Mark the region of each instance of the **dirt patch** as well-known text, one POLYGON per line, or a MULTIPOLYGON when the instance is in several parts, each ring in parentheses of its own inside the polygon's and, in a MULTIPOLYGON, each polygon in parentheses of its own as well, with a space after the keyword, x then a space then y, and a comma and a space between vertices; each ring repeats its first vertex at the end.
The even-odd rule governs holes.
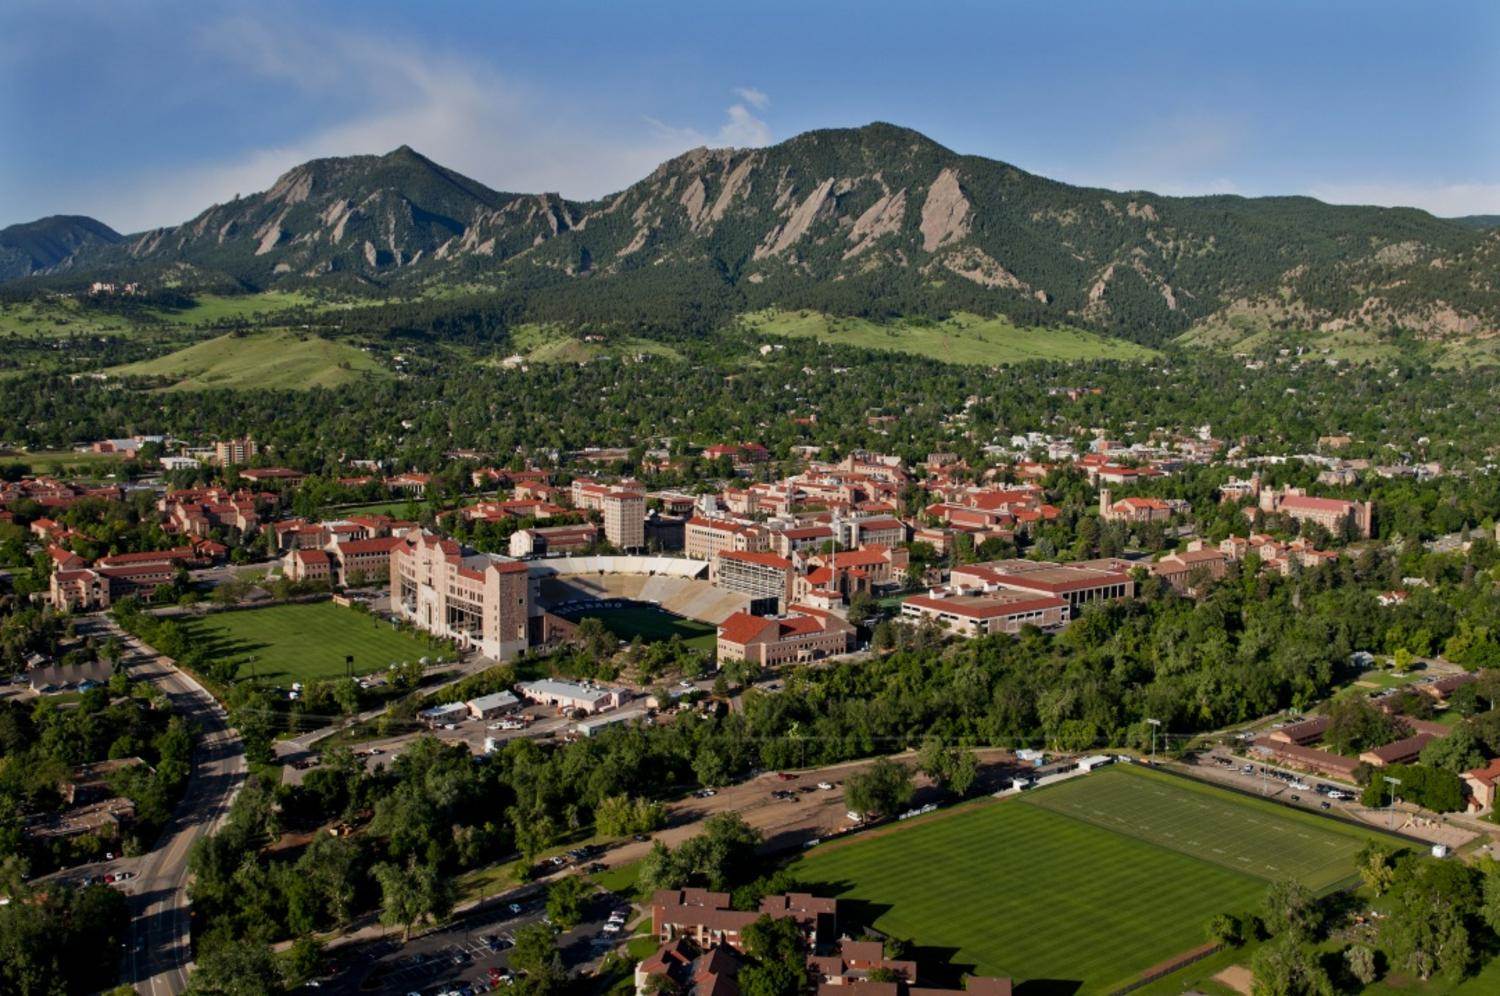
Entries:
POLYGON ((1240 965, 1235 965, 1226 968, 1213 976, 1213 980, 1245 996, 1249 996, 1252 991, 1253 974, 1247 967, 1240 965))

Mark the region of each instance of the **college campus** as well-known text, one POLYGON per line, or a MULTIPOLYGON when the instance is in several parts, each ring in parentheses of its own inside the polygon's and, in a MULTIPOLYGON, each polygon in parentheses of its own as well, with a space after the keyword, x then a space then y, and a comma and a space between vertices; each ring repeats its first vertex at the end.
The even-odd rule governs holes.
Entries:
POLYGON ((0 14, 0 105, 8 139, 0 184, 0 993, 21 996, 1435 996, 1500 994, 1500 131, 1494 127, 1500 7, 1464 0, 1441 4, 1115 4, 723 5, 222 3, 10 4, 0 14))

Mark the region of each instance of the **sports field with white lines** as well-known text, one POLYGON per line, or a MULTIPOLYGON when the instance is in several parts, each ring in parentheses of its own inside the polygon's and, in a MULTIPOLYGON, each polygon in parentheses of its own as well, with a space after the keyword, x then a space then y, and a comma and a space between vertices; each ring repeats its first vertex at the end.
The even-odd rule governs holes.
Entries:
POLYGON ((1132 980, 1143 970, 1204 942, 1206 920, 1220 911, 1242 913, 1257 907, 1270 881, 1295 877, 1315 889, 1327 889, 1354 875, 1354 856, 1364 841, 1380 836, 1339 822, 1135 766, 1111 768, 1005 800, 985 800, 813 849, 792 869, 815 893, 820 886, 846 900, 861 900, 874 917, 874 927, 925 948, 953 951, 952 963, 978 974, 1008 975, 1019 981, 1050 981, 1079 992, 1109 991, 1132 980))

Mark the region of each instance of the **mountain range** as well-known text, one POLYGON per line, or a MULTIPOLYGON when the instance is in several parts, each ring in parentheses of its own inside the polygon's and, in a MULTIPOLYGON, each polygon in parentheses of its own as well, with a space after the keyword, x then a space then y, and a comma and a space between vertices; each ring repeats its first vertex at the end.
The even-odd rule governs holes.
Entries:
POLYGON ((738 308, 793 305, 869 314, 930 313, 959 308, 1008 315, 1019 323, 1066 323, 1155 342, 1205 322, 1246 322, 1272 328, 1405 330, 1429 338, 1478 336, 1500 331, 1500 232, 1484 218, 1440 219, 1417 209, 1329 205, 1307 197, 1169 196, 1070 186, 992 159, 958 154, 910 129, 879 123, 858 128, 812 131, 763 149, 695 149, 669 161, 618 194, 592 201, 493 190, 403 146, 387 154, 313 160, 290 170, 265 191, 211 207, 183 224, 122 237, 90 218, 53 218, 0 230, 0 279, 64 283, 106 275, 248 289, 325 285, 346 292, 405 293, 454 283, 523 293, 712 294, 738 308))

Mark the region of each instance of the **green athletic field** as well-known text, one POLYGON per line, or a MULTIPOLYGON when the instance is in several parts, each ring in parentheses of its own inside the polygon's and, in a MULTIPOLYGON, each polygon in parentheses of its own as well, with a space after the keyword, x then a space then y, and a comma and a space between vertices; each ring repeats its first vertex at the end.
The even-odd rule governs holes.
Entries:
MULTIPOLYGON (((220 613, 181 622, 195 641, 207 645, 212 655, 240 659, 257 658, 252 672, 263 680, 282 685, 344 675, 346 655, 353 655, 355 673, 362 674, 386 669, 390 663, 417 660, 424 656, 435 658, 444 652, 429 645, 427 641, 393 629, 389 622, 326 601, 220 613)), ((242 663, 240 676, 252 674, 250 664, 242 663)))
POLYGON ((596 617, 613 633, 623 640, 630 641, 638 634, 645 643, 667 640, 679 635, 687 646, 710 654, 714 652, 717 640, 717 629, 712 625, 647 606, 629 608, 588 610, 580 611, 575 618, 596 617))
POLYGON ((1134 767, 1105 770, 1004 801, 986 801, 811 851, 793 869, 813 892, 826 891, 866 904, 877 928, 929 950, 952 953, 951 964, 969 971, 1056 984, 1061 991, 1104 992, 1128 983, 1146 969, 1205 942, 1205 924, 1216 912, 1244 912, 1257 906, 1271 880, 1294 876, 1323 889, 1353 874, 1353 855, 1371 834, 1319 817, 1134 767))

